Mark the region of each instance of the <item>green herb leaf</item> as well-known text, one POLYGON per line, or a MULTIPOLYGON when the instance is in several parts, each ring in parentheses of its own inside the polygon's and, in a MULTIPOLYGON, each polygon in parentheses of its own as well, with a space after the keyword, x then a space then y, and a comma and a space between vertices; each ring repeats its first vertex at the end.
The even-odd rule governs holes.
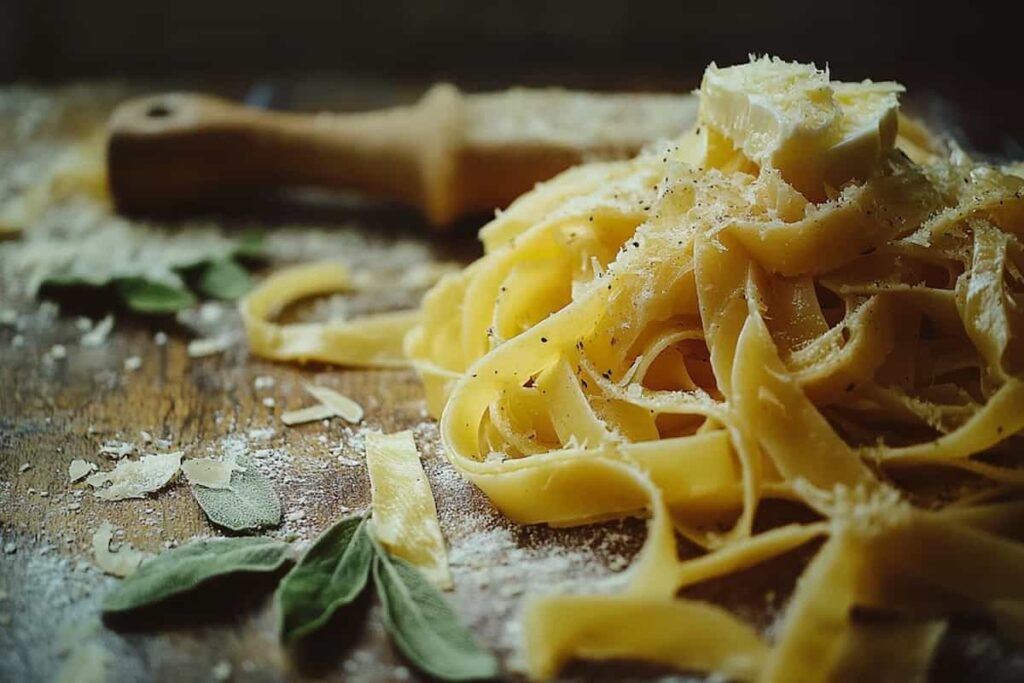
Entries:
POLYGON ((136 311, 144 313, 173 313, 194 305, 196 301, 194 296, 188 290, 139 277, 119 278, 115 283, 121 298, 128 307, 136 311))
POLYGON ((102 287, 107 284, 106 280, 101 276, 78 274, 56 274, 47 277, 41 281, 41 287, 102 287))
POLYGON ((376 555, 373 567, 374 582, 385 613, 385 626, 396 644, 412 664, 425 673, 444 680, 457 681, 492 678, 498 675, 499 669, 495 658, 479 646, 468 629, 461 624, 446 601, 420 571, 402 559, 388 555, 378 544, 374 544, 376 555))
POLYGON ((290 644, 322 627, 338 609, 355 601, 367 583, 373 554, 372 543, 368 535, 366 515, 342 520, 323 533, 281 583, 275 596, 279 611, 279 626, 281 642, 290 644))
POLYGON ((199 290, 208 297, 223 300, 237 300, 252 288, 252 281, 247 271, 232 259, 220 259, 212 261, 205 265, 196 284, 199 290))
POLYGON ((234 251, 234 256, 242 260, 248 259, 255 260, 262 259, 266 256, 265 247, 265 234, 256 230, 251 230, 243 234, 234 251))
POLYGON ((211 522, 219 526, 235 531, 251 531, 266 527, 277 526, 281 521, 281 506, 279 498, 270 483, 246 457, 239 457, 237 462, 242 469, 232 473, 228 489, 214 489, 197 485, 191 487, 193 495, 211 522))
POLYGON ((273 572, 282 566, 287 559, 290 548, 288 544, 266 538, 234 538, 199 541, 165 552, 146 562, 132 575, 107 594, 102 604, 103 613, 124 612, 155 604, 173 596, 192 590, 210 579, 227 574, 273 572))

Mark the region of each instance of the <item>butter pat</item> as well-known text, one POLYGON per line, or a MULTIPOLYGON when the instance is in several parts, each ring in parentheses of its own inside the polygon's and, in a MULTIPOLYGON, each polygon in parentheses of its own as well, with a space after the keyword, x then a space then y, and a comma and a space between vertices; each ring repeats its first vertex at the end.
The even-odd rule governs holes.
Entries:
MULTIPOLYGON (((841 83, 830 81, 828 73, 810 65, 785 62, 776 58, 763 57, 742 65, 720 68, 712 63, 705 72, 700 91, 700 122, 705 131, 709 154, 728 144, 755 166, 776 168, 785 180, 808 198, 817 201, 827 196, 826 188, 839 188, 849 181, 869 177, 895 143, 898 119, 898 96, 904 87, 894 82, 841 83)), ((713 159, 715 167, 723 164, 713 159)))

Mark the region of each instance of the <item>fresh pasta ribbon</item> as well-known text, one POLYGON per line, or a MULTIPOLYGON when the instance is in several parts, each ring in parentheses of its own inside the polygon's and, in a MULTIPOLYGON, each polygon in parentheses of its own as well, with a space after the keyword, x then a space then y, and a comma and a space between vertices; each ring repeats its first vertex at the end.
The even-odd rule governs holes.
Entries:
POLYGON ((894 84, 836 84, 813 68, 764 59, 708 73, 701 96, 709 99, 693 132, 631 161, 581 166, 537 187, 481 230, 485 256, 431 289, 405 347, 424 383, 450 461, 514 522, 565 526, 631 515, 648 516, 648 536, 623 595, 538 597, 525 613, 530 675, 549 678, 570 659, 636 658, 691 670, 717 671, 742 680, 823 681, 894 675, 903 680, 921 679, 946 623, 935 615, 964 605, 990 612, 1006 634, 1021 633, 1021 596, 1010 577, 1020 570, 1020 434, 1024 429, 1024 248, 1024 182, 948 150, 920 125, 897 114, 894 84), (677 598, 680 588, 742 570, 814 542, 820 543, 771 642, 719 608, 677 598), (758 506, 772 496, 800 501, 823 518, 754 531, 758 506), (964 473, 963 503, 922 483, 938 470, 964 473), (676 550, 677 534, 705 549, 707 554, 681 561, 676 550))
POLYGON ((379 542, 391 552, 418 567, 437 587, 450 590, 453 585, 444 541, 431 488, 425 473, 411 432, 404 431, 393 434, 370 432, 366 434, 366 455, 373 505, 372 528, 379 542))
POLYGON ((374 314, 346 321, 281 325, 273 321, 287 306, 307 297, 354 290, 356 284, 348 268, 338 263, 320 263, 296 266, 278 271, 258 286, 241 301, 240 309, 250 348, 254 354, 276 360, 307 362, 315 361, 347 365, 390 367, 408 365, 402 350, 402 338, 419 320, 419 312, 405 311, 374 314))

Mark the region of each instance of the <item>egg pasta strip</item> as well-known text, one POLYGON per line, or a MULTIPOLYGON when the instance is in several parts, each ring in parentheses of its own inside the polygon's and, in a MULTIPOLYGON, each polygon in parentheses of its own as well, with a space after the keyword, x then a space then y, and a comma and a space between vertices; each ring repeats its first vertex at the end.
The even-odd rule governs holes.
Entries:
POLYGON ((836 84, 821 70, 767 59, 706 73, 701 118, 693 132, 630 161, 581 167, 543 184, 481 230, 485 257, 427 293, 421 322, 406 339, 406 350, 421 374, 450 460, 515 522, 572 525, 631 514, 648 516, 648 537, 623 596, 537 597, 526 614, 530 674, 546 678, 571 658, 635 658, 755 680, 822 680, 897 672, 909 681, 922 675, 945 626, 935 612, 970 603, 1003 615, 996 621, 1013 631, 1017 590, 999 575, 982 592, 972 587, 990 577, 949 564, 937 575, 928 548, 961 555, 967 564, 1016 563, 1020 545, 982 531, 958 531, 957 514, 984 527, 1005 527, 1014 512, 977 495, 943 513, 944 497, 922 510, 908 503, 931 495, 902 476, 951 462, 967 476, 991 479, 991 494, 1013 497, 1021 463, 1014 446, 1023 427, 1019 336, 1023 287, 1018 236, 1024 233, 1024 197, 1019 180, 950 152, 913 121, 898 135, 895 84, 836 84), (751 567, 822 538, 769 650, 738 636, 733 623, 675 596, 680 588, 751 567), (759 530, 753 523, 764 498, 798 500, 823 519, 759 530), (855 617, 863 608, 909 611, 881 627, 855 617), (707 550, 704 556, 680 561, 676 534, 707 550), (709 628, 723 635, 713 657, 698 640, 709 628), (903 565, 885 560, 903 543, 914 550, 903 565), (996 447, 1003 448, 996 464, 973 458, 996 447), (629 187, 637 206, 618 202, 629 187))

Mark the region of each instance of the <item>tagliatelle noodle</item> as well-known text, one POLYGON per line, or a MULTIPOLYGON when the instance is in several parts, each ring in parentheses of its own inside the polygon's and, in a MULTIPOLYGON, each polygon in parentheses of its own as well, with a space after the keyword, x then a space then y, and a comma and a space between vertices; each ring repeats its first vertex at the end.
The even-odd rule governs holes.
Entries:
MULTIPOLYGON (((627 162, 583 166, 539 186, 481 230, 485 257, 430 290, 405 348, 422 376, 450 460, 514 521, 565 526, 636 514, 649 515, 648 536, 624 595, 536 598, 525 615, 531 675, 546 678, 571 659, 635 658, 751 680, 810 681, 889 675, 920 679, 944 630, 941 610, 967 606, 992 613, 1007 635, 1020 631, 1020 594, 1010 578, 1020 567, 1020 503, 987 503, 988 495, 1014 496, 1021 476, 1018 433, 1024 428, 1021 331, 1024 308, 1024 182, 946 150, 912 121, 893 145, 860 143, 849 153, 878 155, 869 165, 861 158, 842 187, 823 186, 824 200, 802 195, 766 160, 745 158, 716 121, 704 119, 681 140, 627 162), (773 641, 752 647, 742 624, 713 607, 676 597, 679 588, 755 566, 817 539, 825 540, 802 578, 773 641), (928 496, 902 477, 951 469, 976 482, 957 506, 955 493, 918 509, 909 502, 928 496), (802 501, 823 520, 753 531, 759 502, 771 496, 802 501), (676 533, 705 548, 707 554, 681 561, 676 550, 676 533), (860 618, 871 611, 898 611, 898 618, 860 618), (987 478, 995 487, 972 499, 987 478), (719 650, 702 640, 717 633, 719 650)), ((844 86, 839 118, 860 87, 871 91, 870 107, 885 84, 844 86)))
POLYGON ((407 365, 402 349, 403 335, 418 322, 418 311, 390 312, 358 317, 352 320, 281 325, 273 321, 287 306, 307 297, 355 290, 356 286, 348 267, 338 263, 321 263, 295 266, 276 272, 245 297, 240 305, 250 349, 256 355, 277 360, 306 362, 315 361, 347 365, 389 367, 407 365))

